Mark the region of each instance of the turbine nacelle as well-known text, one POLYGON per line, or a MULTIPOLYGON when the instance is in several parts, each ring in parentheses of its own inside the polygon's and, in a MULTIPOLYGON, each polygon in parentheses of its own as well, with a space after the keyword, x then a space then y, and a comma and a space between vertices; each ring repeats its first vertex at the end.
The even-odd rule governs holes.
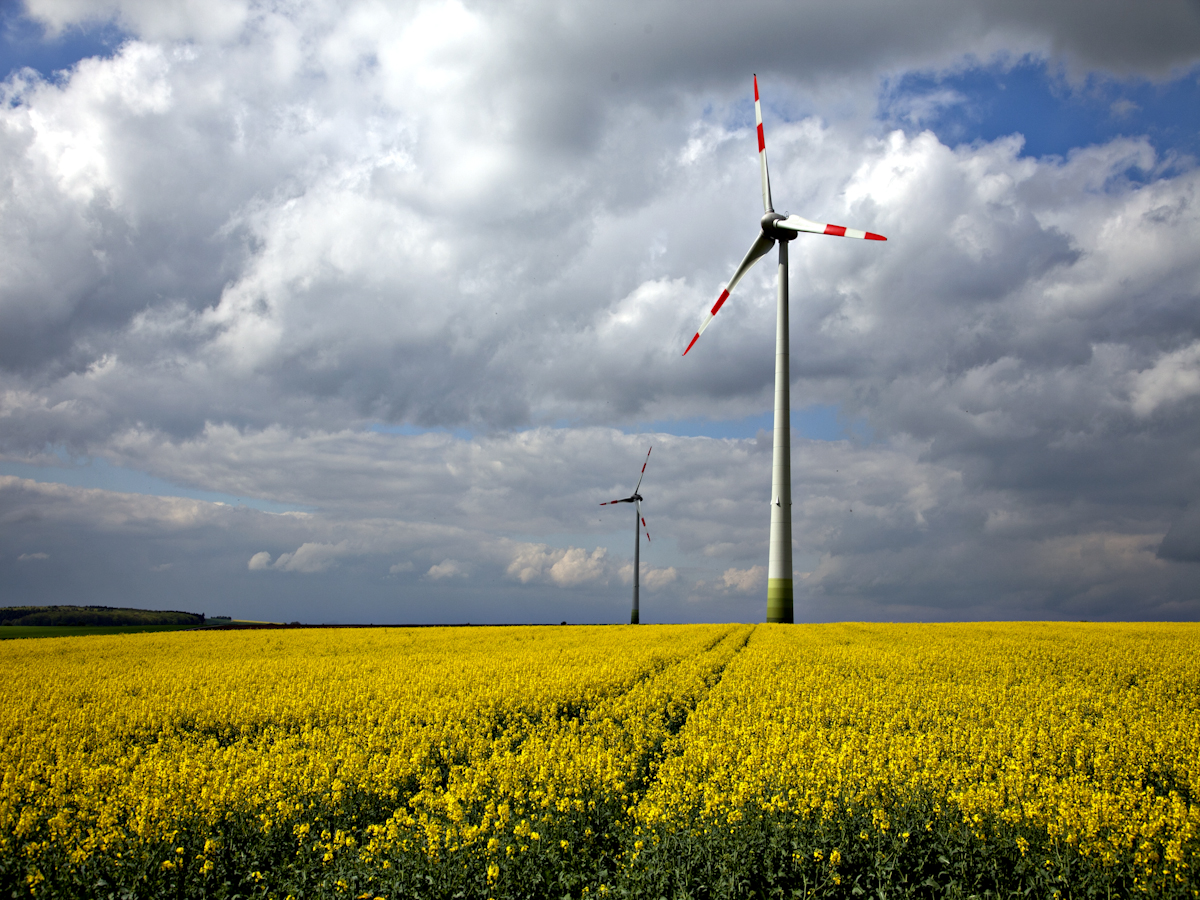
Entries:
POLYGON ((605 505, 611 505, 619 503, 635 503, 643 501, 645 499, 639 494, 635 494, 627 498, 623 498, 599 504, 602 506, 605 505))
POLYGON ((788 213, 781 214, 770 210, 762 216, 760 223, 762 234, 770 240, 787 242, 795 239, 798 232, 781 227, 778 223, 788 220, 788 213))

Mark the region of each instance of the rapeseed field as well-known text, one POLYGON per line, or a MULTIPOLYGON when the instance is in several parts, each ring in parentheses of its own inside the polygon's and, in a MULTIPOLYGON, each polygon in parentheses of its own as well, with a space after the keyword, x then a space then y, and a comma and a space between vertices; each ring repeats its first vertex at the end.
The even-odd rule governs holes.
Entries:
POLYGON ((0 649, 0 678, 7 689, 0 715, 0 896, 69 897, 775 897, 1113 896, 1200 897, 1200 626, 1196 625, 1033 624, 758 626, 736 625, 320 630, 148 634, 6 642, 0 649))

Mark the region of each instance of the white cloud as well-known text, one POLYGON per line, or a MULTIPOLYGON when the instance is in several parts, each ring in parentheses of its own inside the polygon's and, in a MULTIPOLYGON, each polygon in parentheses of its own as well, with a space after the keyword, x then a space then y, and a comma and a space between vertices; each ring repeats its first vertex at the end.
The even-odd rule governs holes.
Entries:
POLYGON ((570 548, 549 567, 549 577, 552 582, 561 586, 570 586, 603 578, 606 568, 605 564, 606 548, 598 547, 590 555, 583 548, 570 548))
POLYGON ((413 561, 409 560, 404 562, 392 565, 389 569, 389 574, 392 575, 400 574, 413 571, 414 567, 413 561))
POLYGON ((264 550, 252 555, 247 567, 254 572, 270 569, 309 574, 323 572, 335 565, 338 558, 354 554, 347 540, 336 543, 305 542, 294 551, 281 553, 272 563, 270 554, 264 550))
POLYGON ((674 567, 660 568, 648 567, 641 575, 642 582, 648 587, 652 589, 660 589, 675 582, 679 575, 674 567))
MULTIPOLYGON (((641 587, 648 587, 654 589, 662 588, 676 581, 678 577, 675 567, 660 568, 642 563, 639 575, 639 583, 641 587)), ((633 566, 630 562, 620 567, 618 574, 622 583, 626 585, 632 585, 633 577, 633 566)))
POLYGON ((765 585, 767 567, 760 565, 756 565, 747 569, 730 568, 725 570, 722 576, 723 581, 726 588, 742 593, 751 593, 760 589, 765 585))
POLYGON ((1131 397, 1133 411, 1140 417, 1148 416, 1161 406, 1174 403, 1200 395, 1200 340, 1183 348, 1163 355, 1157 359, 1151 367, 1134 375, 1131 397))
POLYGON ((177 0, 173 3, 154 0, 42 0, 26 0, 25 6, 29 14, 46 23, 55 35, 69 26, 115 18, 125 27, 154 39, 174 39, 225 40, 235 35, 248 18, 250 4, 239 0, 177 0))
POLYGON ((294 552, 280 554, 272 565, 273 568, 304 573, 315 573, 325 571, 336 562, 337 558, 350 553, 347 540, 334 544, 308 542, 303 544, 294 552))
POLYGON ((443 579, 459 577, 466 577, 468 573, 466 567, 458 561, 453 559, 444 559, 441 563, 431 566, 427 572, 425 577, 434 581, 443 579))
POLYGON ((17 557, 18 561, 27 561, 42 560, 50 558, 49 554, 42 552, 36 552, 34 553, 22 553, 17 557))
POLYGON ((609 574, 609 565, 606 559, 607 548, 597 547, 590 553, 584 548, 549 548, 543 544, 523 544, 516 547, 513 557, 506 570, 507 575, 523 583, 546 581, 564 587, 606 579, 609 574))

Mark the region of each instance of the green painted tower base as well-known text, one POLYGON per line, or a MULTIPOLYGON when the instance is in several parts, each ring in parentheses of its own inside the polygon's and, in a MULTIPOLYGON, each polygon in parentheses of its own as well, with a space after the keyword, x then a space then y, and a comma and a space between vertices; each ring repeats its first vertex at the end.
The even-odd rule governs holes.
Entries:
POLYGON ((639 624, 639 612, 637 609, 633 609, 631 615, 630 624, 639 624))
POLYGON ((793 579, 768 579, 767 611, 767 623, 793 624, 793 579))

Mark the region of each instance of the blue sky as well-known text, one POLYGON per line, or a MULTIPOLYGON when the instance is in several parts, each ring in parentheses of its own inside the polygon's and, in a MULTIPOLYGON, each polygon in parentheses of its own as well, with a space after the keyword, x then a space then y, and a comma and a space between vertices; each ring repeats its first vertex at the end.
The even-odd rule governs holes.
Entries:
POLYGON ((1023 154, 1034 157, 1065 156, 1073 149, 1107 142, 1118 137, 1147 137, 1160 155, 1176 154, 1194 157, 1200 155, 1200 70, 1194 69, 1163 82, 1138 77, 1120 78, 1097 72, 1073 80, 1062 67, 1043 59, 1025 57, 1017 60, 973 65, 951 72, 909 72, 887 82, 881 93, 880 116, 903 127, 929 128, 947 145, 993 140, 1016 133, 1024 136, 1023 154))
POLYGON ((0 72, 7 78, 17 69, 28 67, 37 70, 43 77, 52 78, 57 71, 69 69, 81 59, 92 57, 109 57, 125 39, 125 33, 111 21, 89 22, 67 28, 52 38, 44 26, 27 15, 19 4, 9 2, 0 6, 0 72))

